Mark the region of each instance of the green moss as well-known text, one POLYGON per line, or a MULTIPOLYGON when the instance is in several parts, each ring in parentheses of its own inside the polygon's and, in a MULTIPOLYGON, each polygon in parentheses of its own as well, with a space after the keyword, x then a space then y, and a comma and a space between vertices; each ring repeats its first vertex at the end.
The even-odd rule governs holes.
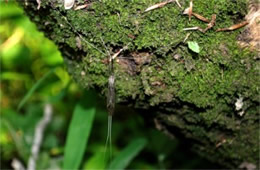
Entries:
MULTIPOLYGON (((187 34, 182 28, 194 26, 206 27, 206 25, 200 21, 193 19, 189 23, 187 16, 183 16, 181 11, 175 3, 169 4, 163 8, 158 9, 147 13, 143 13, 144 10, 155 3, 151 1, 112 1, 109 0, 104 2, 94 2, 88 11, 80 11, 68 10, 66 16, 69 24, 65 22, 64 16, 61 16, 61 9, 50 15, 58 22, 52 26, 53 31, 52 36, 57 44, 64 43, 71 48, 77 49, 75 37, 81 34, 90 43, 87 43, 82 40, 83 50, 86 54, 80 67, 79 74, 82 70, 94 78, 87 78, 93 82, 87 82, 79 81, 85 84, 91 84, 104 87, 105 81, 104 75, 107 75, 107 71, 102 61, 106 59, 106 52, 105 45, 108 48, 111 54, 128 43, 129 51, 145 50, 156 55, 155 60, 159 60, 162 56, 164 59, 160 63, 163 67, 159 68, 158 61, 154 61, 147 67, 155 73, 153 80, 149 80, 151 76, 144 66, 141 71, 141 78, 132 78, 131 75, 127 75, 129 80, 135 79, 136 89, 140 89, 144 88, 144 93, 149 96, 151 105, 159 104, 161 102, 170 102, 170 98, 175 97, 183 101, 195 104, 198 107, 204 107, 214 106, 218 102, 218 95, 233 94, 238 91, 231 91, 235 81, 238 85, 244 75, 243 69, 234 71, 231 67, 237 67, 240 58, 247 56, 241 55, 241 49, 234 43, 239 31, 217 33, 213 30, 209 30, 206 34, 194 31, 188 39, 198 42, 202 49, 198 56, 187 49, 187 44, 182 43, 187 34), (176 61, 172 57, 174 53, 178 53, 184 57, 184 64, 176 61), (150 85, 159 80, 164 85, 158 86, 150 85), (92 49, 92 45, 99 49, 102 53, 92 49), (160 75, 156 70, 161 69, 160 75), (134 40, 131 36, 135 36, 134 40)), ((226 27, 235 23, 243 17, 246 13, 246 4, 244 0, 227 2, 225 0, 215 1, 201 1, 194 2, 194 11, 209 18, 213 14, 217 14, 217 25, 214 29, 220 27, 226 27)), ((123 87, 123 89, 118 89, 119 92, 118 97, 124 99, 132 96, 133 90, 132 86, 127 86, 118 83, 118 87, 123 87)), ((142 89, 137 92, 142 94, 142 89)), ((67 55, 76 55, 74 54, 64 54, 67 55)), ((184 5, 188 5, 186 1, 184 5)))
MULTIPOLYGON (((162 8, 145 13, 143 11, 148 7, 158 2, 157 0, 134 0, 130 1, 120 0, 108 0, 104 1, 94 1, 89 9, 79 10, 64 10, 61 4, 46 2, 42 3, 42 8, 39 12, 32 4, 25 7, 32 20, 39 23, 39 28, 45 31, 46 36, 56 42, 63 54, 69 71, 76 81, 85 88, 98 88, 101 94, 105 94, 107 89, 108 70, 107 61, 108 53, 112 55, 128 44, 128 49, 123 52, 115 63, 117 102, 125 102, 130 101, 140 108, 148 108, 154 106, 158 106, 164 110, 163 117, 164 123, 181 131, 186 137, 191 138, 198 142, 197 149, 207 155, 212 155, 212 159, 223 161, 226 166, 233 167, 246 160, 257 164, 257 134, 257 108, 259 101, 259 61, 253 58, 258 55, 247 49, 240 48, 237 44, 237 38, 243 29, 227 32, 215 32, 219 28, 228 27, 243 20, 246 14, 247 0, 198 0, 194 1, 193 11, 210 19, 213 13, 217 15, 216 26, 204 33, 197 31, 185 32, 183 28, 198 26, 202 28, 208 27, 205 23, 194 18, 189 21, 187 16, 182 15, 182 10, 174 3, 169 4, 162 8), (132 52, 139 53, 145 52, 149 54, 152 60, 146 64, 140 65, 133 60, 132 52), (201 49, 201 53, 197 54, 188 49, 187 43, 183 41, 189 32, 190 34, 188 40, 197 42, 201 49), (245 99, 243 108, 245 115, 240 117, 235 109, 235 102, 240 95, 245 99), (78 47, 76 37, 85 37, 80 41, 82 48, 78 47), (226 142, 216 147, 224 138, 226 142), (42 14, 34 16, 35 11, 42 14), (127 57, 123 61, 122 57, 127 57)), ((189 1, 180 1, 184 7, 188 7, 189 1)))

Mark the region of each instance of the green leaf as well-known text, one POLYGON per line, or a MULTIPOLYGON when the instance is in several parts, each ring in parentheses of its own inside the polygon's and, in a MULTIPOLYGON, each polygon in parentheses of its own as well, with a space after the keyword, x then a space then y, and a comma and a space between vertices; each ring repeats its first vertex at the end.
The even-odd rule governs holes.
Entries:
POLYGON ((19 104, 18 106, 18 110, 20 110, 23 106, 33 94, 46 79, 52 74, 53 74, 54 70, 55 69, 52 69, 47 73, 33 85, 33 86, 27 93, 19 104))
POLYGON ((125 169, 138 153, 146 146, 147 142, 148 141, 144 138, 139 138, 134 140, 122 151, 113 159, 109 166, 109 169, 125 169))
POLYGON ((79 169, 80 164, 82 160, 86 147, 87 143, 91 130, 96 110, 95 101, 95 96, 93 93, 89 92, 86 97, 81 101, 85 103, 85 104, 79 103, 76 107, 74 111, 72 119, 69 126, 69 130, 67 135, 65 147, 65 152, 63 165, 63 169, 79 169))
POLYGON ((20 73, 14 72, 2 72, 1 75, 0 79, 3 80, 17 80, 28 81, 30 80, 30 76, 27 74, 20 73))
POLYGON ((196 53, 199 53, 200 52, 200 48, 197 42, 193 41, 189 41, 187 42, 188 44, 189 49, 196 53))
POLYGON ((104 160, 104 148, 99 149, 95 148, 97 149, 93 155, 94 156, 92 156, 89 158, 88 159, 84 164, 83 168, 84 170, 97 169, 105 169, 106 165, 105 161, 104 160))

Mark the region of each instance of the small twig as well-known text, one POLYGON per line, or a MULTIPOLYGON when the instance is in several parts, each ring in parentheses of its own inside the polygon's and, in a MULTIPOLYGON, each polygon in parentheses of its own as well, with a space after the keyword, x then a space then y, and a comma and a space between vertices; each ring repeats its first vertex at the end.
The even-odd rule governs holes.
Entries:
POLYGON ((192 15, 198 19, 204 22, 209 23, 211 22, 206 18, 198 14, 193 12, 192 15))
POLYGON ((183 43, 185 43, 187 39, 188 39, 191 34, 192 33, 188 33, 183 41, 183 43))
POLYGON ((75 7, 74 10, 80 10, 86 8, 92 4, 90 3, 81 5, 75 7))
POLYGON ((182 30, 187 31, 194 30, 198 30, 202 32, 203 32, 203 29, 197 26, 195 27, 185 28, 182 30))
POLYGON ((190 6, 190 7, 185 9, 183 13, 185 15, 189 15, 189 21, 192 15, 193 16, 202 21, 208 23, 210 23, 210 21, 206 18, 199 14, 193 12, 192 10, 193 6, 192 8, 193 4, 192 6, 192 0, 190 6))
POLYGON ((168 0, 160 3, 158 3, 147 8, 144 12, 147 12, 155 9, 160 8, 171 2, 173 2, 173 0, 168 0))
POLYGON ((185 28, 182 30, 186 31, 193 30, 197 30, 201 27, 190 27, 189 28, 185 28))
POLYGON ((248 21, 243 21, 243 22, 233 25, 227 28, 223 28, 217 29, 217 32, 224 31, 232 31, 238 29, 247 25, 248 23, 248 21))
POLYGON ((182 7, 178 0, 175 0, 175 1, 180 8, 182 8, 182 7))
POLYGON ((226 139, 222 139, 221 141, 216 144, 216 148, 220 147, 222 145, 228 141, 226 139))
POLYGON ((126 45, 126 46, 122 48, 112 56, 110 57, 109 62, 110 62, 116 58, 122 51, 127 49, 128 47, 128 45, 126 45))
POLYGON ((44 113, 43 117, 38 123, 35 129, 34 140, 33 139, 33 144, 31 148, 31 154, 28 163, 28 170, 35 170, 36 168, 36 161, 37 161, 40 148, 43 139, 44 133, 44 131, 47 125, 51 120, 52 114, 52 106, 50 104, 46 104, 44 108, 44 113))
POLYGON ((211 23, 208 23, 206 28, 204 29, 201 28, 197 26, 195 27, 185 28, 182 30, 186 31, 193 30, 198 30, 204 33, 208 30, 212 28, 215 24, 216 20, 216 15, 214 14, 213 13, 211 21, 209 22, 211 23))
POLYGON ((182 8, 182 7, 178 1, 179 0, 166 0, 166 1, 159 3, 158 3, 147 8, 144 12, 147 12, 155 9, 160 8, 170 3, 175 2, 176 2, 179 7, 182 8))
POLYGON ((123 48, 121 49, 117 52, 110 58, 110 62, 116 58, 123 50, 123 48))
POLYGON ((214 26, 216 22, 216 14, 214 14, 213 13, 212 18, 210 22, 207 27, 208 28, 206 28, 202 31, 205 32, 213 27, 214 27, 214 26))
POLYGON ((25 170, 25 169, 23 165, 18 159, 14 158, 12 161, 11 166, 12 166, 14 170, 25 170))
POLYGON ((38 11, 40 9, 41 5, 41 0, 36 0, 37 4, 38 4, 37 9, 38 11))

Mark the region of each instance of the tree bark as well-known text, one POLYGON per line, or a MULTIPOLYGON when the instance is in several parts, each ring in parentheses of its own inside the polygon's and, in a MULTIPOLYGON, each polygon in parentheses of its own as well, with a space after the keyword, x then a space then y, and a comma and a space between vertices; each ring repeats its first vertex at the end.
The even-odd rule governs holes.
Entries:
MULTIPOLYGON (((123 103, 134 108, 149 110, 157 114, 151 114, 157 128, 170 135, 180 134, 191 140, 196 151, 211 160, 230 168, 237 168, 243 163, 250 163, 259 167, 259 70, 259 50, 258 46, 244 47, 239 41, 249 44, 253 40, 246 38, 250 32, 249 26, 231 31, 216 32, 217 29, 226 28, 238 23, 245 21, 249 6, 258 2, 242 0, 197 0, 193 2, 193 12, 203 16, 211 21, 212 14, 216 14, 216 20, 211 28, 204 33, 198 30, 184 31, 185 28, 198 27, 205 29, 208 25, 192 15, 190 22, 188 16, 181 13, 191 4, 187 1, 180 1, 182 9, 174 2, 152 11, 143 12, 149 7, 159 2, 144 0, 137 1, 115 0, 99 1, 95 0, 87 1, 88 5, 85 9, 76 10, 72 8, 68 10, 64 9, 62 2, 57 1, 42 1, 38 11, 36 1, 19 2, 23 7, 25 12, 37 26, 47 37, 55 42, 62 53, 69 72, 78 83, 85 88, 95 88, 105 95, 107 90, 108 72, 108 56, 114 54, 123 48, 128 47, 120 53, 115 60, 115 67, 117 103, 123 103), (194 52, 190 42, 198 43, 200 49, 199 53, 194 52)), ((86 2, 79 0, 74 7, 86 2)))

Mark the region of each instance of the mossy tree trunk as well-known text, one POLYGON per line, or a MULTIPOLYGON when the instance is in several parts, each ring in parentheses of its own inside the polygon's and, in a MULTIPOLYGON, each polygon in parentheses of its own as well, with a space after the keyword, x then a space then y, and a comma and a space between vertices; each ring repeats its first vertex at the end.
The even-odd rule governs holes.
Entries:
MULTIPOLYGON (((44 34, 56 43, 62 53, 69 72, 79 84, 86 88, 94 88, 99 90, 100 94, 106 94, 108 75, 108 53, 112 55, 122 48, 128 46, 117 58, 115 64, 117 102, 126 104, 139 109, 149 109, 156 113, 154 119, 157 128, 171 135, 178 133, 193 141, 193 147, 201 154, 214 161, 222 164, 227 167, 237 168, 241 163, 246 162, 258 165, 259 156, 259 54, 255 51, 240 47, 237 42, 244 28, 228 32, 215 32, 219 28, 224 28, 243 21, 246 14, 248 2, 244 0, 195 0, 193 6, 193 11, 210 19, 213 14, 217 15, 216 23, 213 28, 204 33, 197 31, 183 31, 184 28, 198 26, 204 29, 208 25, 192 16, 191 21, 182 13, 184 8, 189 7, 189 1, 180 1, 183 9, 179 8, 175 3, 168 4, 164 7, 146 13, 142 12, 148 7, 159 2, 155 0, 144 0, 132 1, 120 0, 92 1, 87 8, 79 10, 65 10, 61 1, 42 1, 40 10, 37 10, 37 1, 20 2, 31 19, 44 34), (188 41, 197 42, 200 48, 200 53, 195 53, 188 48, 187 42, 188 41)), ((77 3, 85 3, 81 0, 77 3)))

